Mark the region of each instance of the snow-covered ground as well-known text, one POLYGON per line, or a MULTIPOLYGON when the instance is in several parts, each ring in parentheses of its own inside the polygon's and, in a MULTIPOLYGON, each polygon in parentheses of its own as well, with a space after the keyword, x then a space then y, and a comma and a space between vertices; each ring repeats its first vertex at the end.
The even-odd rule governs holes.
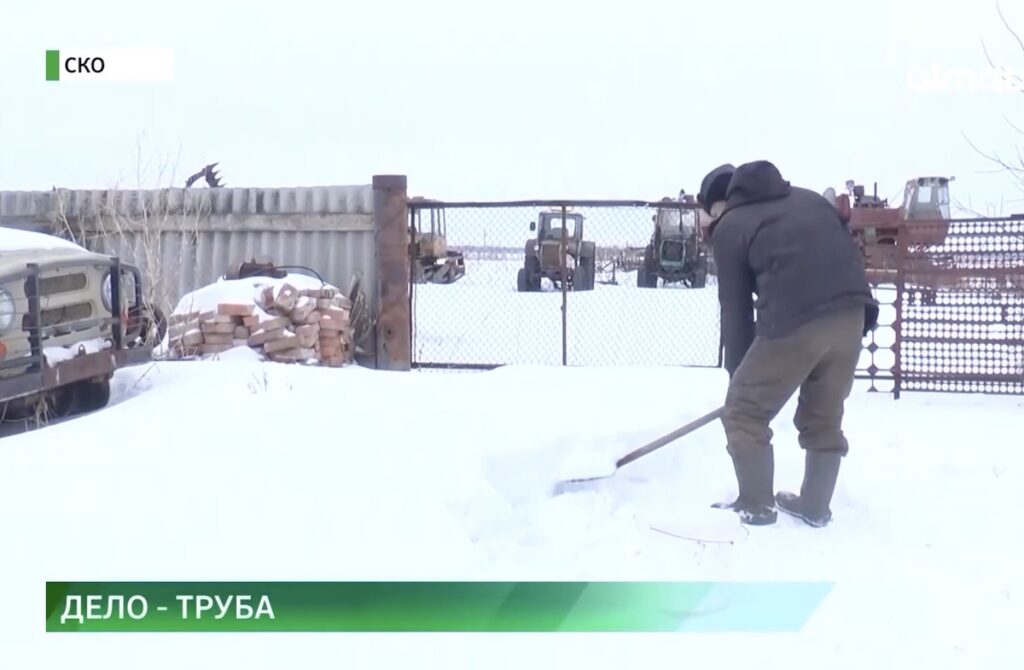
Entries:
MULTIPOLYGON (((112 405, 103 411, 0 441, 0 668, 175 668, 549 667, 1008 668, 1024 667, 1017 630, 1024 619, 1020 510, 1024 509, 1024 409, 1021 398, 908 394, 899 401, 858 388, 848 406, 847 428, 852 444, 834 502, 835 523, 813 530, 783 516, 775 527, 750 528, 736 545, 681 540, 649 530, 651 520, 709 520, 708 504, 735 495, 734 479, 717 422, 623 469, 615 479, 570 495, 552 496, 549 489, 569 461, 611 459, 718 406, 728 380, 720 369, 511 367, 478 374, 400 373, 280 365, 257 361, 250 350, 236 349, 217 361, 160 363, 118 372, 112 405), (56 635, 43 632, 45 580, 134 580, 567 579, 830 580, 836 587, 799 634, 517 635, 56 635)), ((777 487, 796 488, 803 469, 789 406, 776 421, 777 487)))
MULTIPOLYGON (((413 355, 416 362, 436 364, 531 365, 562 364, 563 294, 545 279, 541 293, 519 293, 515 284, 522 259, 466 259, 466 276, 451 285, 415 285, 413 297, 413 355)), ((574 366, 717 366, 720 336, 717 288, 713 275, 705 288, 693 289, 677 284, 651 289, 636 288, 636 272, 607 272, 597 279, 616 282, 595 285, 595 291, 565 293, 565 311, 567 364, 574 366)), ((875 293, 881 304, 880 327, 874 338, 880 348, 873 361, 881 369, 888 369, 895 361, 889 347, 895 339, 891 326, 895 317, 895 289, 878 289, 875 293)), ((871 357, 866 350, 861 359, 861 370, 872 363, 871 357)))

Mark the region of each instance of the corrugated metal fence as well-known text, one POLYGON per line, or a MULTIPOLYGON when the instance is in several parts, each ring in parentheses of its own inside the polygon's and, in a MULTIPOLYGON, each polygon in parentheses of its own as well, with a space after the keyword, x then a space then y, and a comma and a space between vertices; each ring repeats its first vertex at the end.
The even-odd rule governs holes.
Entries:
MULTIPOLYGON (((0 192, 0 225, 56 234, 139 267, 147 281, 146 299, 169 314, 185 294, 215 281, 244 260, 271 261, 276 265, 305 267, 345 291, 358 277, 370 314, 379 319, 382 299, 389 288, 380 286, 379 260, 381 253, 380 230, 388 223, 374 212, 383 205, 395 194, 405 198, 405 177, 374 177, 374 184, 301 188, 171 188, 148 190, 64 190, 21 192, 0 192)), ((393 225, 405 227, 404 212, 393 225)))

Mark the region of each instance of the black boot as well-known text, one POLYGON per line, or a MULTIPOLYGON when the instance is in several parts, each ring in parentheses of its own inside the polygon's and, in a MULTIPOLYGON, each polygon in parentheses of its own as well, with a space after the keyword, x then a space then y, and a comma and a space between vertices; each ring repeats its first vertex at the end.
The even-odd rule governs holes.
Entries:
POLYGON ((807 450, 805 454, 805 471, 803 481, 799 495, 789 492, 779 492, 776 497, 776 502, 779 509, 802 520, 813 527, 823 527, 831 521, 830 503, 834 492, 841 463, 842 456, 837 453, 807 450))
POLYGON ((716 503, 711 506, 717 509, 731 509, 738 514, 742 523, 757 526, 774 524, 778 518, 773 494, 774 462, 772 447, 745 451, 732 457, 739 490, 739 497, 731 503, 716 503))

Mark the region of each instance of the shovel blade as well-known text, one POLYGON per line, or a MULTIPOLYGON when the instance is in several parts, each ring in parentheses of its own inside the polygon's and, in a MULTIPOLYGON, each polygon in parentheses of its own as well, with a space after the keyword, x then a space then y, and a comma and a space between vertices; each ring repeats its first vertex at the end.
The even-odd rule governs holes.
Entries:
POLYGON ((584 488, 589 484, 598 481, 608 479, 614 476, 615 471, 607 474, 563 480, 556 483, 554 487, 554 495, 559 495, 584 488))

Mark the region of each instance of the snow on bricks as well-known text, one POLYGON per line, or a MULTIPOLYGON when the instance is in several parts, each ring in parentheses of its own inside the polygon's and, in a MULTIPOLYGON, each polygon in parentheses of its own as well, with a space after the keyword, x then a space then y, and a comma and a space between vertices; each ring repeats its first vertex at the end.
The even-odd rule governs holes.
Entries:
POLYGON ((174 314, 169 320, 169 342, 174 355, 181 358, 214 355, 238 346, 249 346, 271 361, 307 363, 341 367, 352 362, 353 338, 350 316, 352 306, 347 296, 332 287, 301 289, 287 282, 258 287, 251 302, 229 301, 218 302, 215 309, 174 314))

